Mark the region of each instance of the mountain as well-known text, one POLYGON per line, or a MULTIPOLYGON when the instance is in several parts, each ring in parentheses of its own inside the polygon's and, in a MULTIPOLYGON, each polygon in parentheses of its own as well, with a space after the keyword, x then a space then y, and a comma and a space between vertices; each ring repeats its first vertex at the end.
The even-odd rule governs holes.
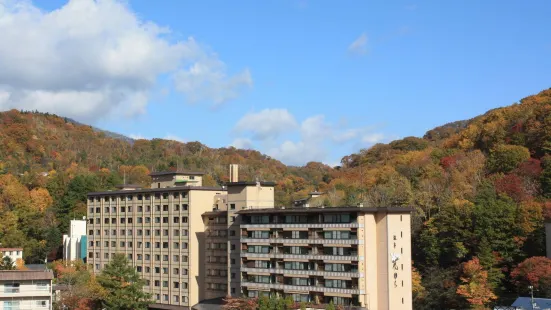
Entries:
POLYGON ((58 247, 70 219, 86 214, 85 197, 87 191, 113 188, 126 174, 128 183, 149 184, 148 172, 171 169, 198 169, 206 171, 205 184, 210 185, 222 184, 228 180, 228 164, 238 163, 242 179, 275 180, 277 205, 288 205, 315 189, 326 193, 317 203, 327 205, 414 206, 412 226, 416 282, 414 292, 416 309, 472 308, 479 302, 486 306, 494 302, 507 303, 508 299, 526 291, 526 281, 515 268, 529 257, 545 255, 543 220, 551 214, 551 90, 546 90, 506 107, 494 109, 472 119, 454 122, 430 130, 422 137, 408 137, 385 144, 378 144, 342 158, 342 166, 333 168, 314 161, 302 167, 290 167, 257 151, 228 148, 210 148, 198 142, 183 143, 159 139, 147 140, 130 140, 52 114, 11 111, 0 113, 0 205, 0 241, 5 246, 24 246, 26 258, 31 261, 41 258, 58 247), (478 299, 472 297, 483 293, 488 296, 478 299))

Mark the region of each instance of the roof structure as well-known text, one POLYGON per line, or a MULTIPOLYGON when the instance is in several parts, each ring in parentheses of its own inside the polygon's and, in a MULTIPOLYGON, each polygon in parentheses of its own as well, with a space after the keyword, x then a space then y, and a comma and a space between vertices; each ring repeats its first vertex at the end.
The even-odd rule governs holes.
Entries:
POLYGON ((532 307, 531 302, 531 298, 529 297, 518 297, 512 305, 514 307, 519 307, 519 309, 528 310, 533 310, 531 309, 538 310, 551 310, 551 299, 541 298, 534 298, 534 307, 532 307))
POLYGON ((52 271, 46 271, 24 270, 19 270, 13 271, 0 271, 0 280, 6 280, 10 281, 15 280, 50 280, 54 278, 52 271))
POLYGON ((152 176, 156 176, 173 175, 204 175, 205 173, 206 172, 198 171, 190 171, 182 170, 178 170, 176 171, 167 171, 153 172, 148 175, 152 176))

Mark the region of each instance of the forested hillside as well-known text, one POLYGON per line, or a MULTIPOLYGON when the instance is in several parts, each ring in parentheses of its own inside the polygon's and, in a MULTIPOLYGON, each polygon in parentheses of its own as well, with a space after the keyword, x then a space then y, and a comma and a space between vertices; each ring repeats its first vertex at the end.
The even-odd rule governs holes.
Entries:
POLYGON ((320 187, 325 188, 335 174, 334 170, 323 164, 311 163, 304 167, 289 167, 254 150, 238 150, 234 148, 211 149, 198 142, 183 143, 161 139, 145 140, 128 140, 99 131, 89 126, 79 124, 69 119, 49 114, 11 110, 0 114, 0 241, 3 246, 24 246, 26 263, 43 261, 45 256, 61 244, 62 233, 66 233, 70 218, 80 218, 86 214, 85 195, 90 191, 113 189, 115 185, 122 184, 124 175, 127 183, 149 186, 150 180, 148 174, 152 171, 183 169, 202 170, 208 173, 204 180, 205 185, 220 185, 228 180, 228 164, 233 163, 240 164, 240 178, 244 180, 273 180, 278 182, 276 200, 279 205, 288 204, 294 199, 304 197, 308 192, 320 187))
POLYGON ((551 262, 538 258, 525 261, 528 257, 545 255, 543 221, 551 212, 551 148, 551 89, 539 94, 525 98, 520 103, 488 112, 471 120, 452 123, 430 130, 423 138, 409 137, 386 144, 379 144, 343 158, 341 167, 332 168, 319 163, 310 163, 304 167, 289 167, 256 151, 230 148, 211 149, 198 142, 182 143, 158 139, 130 141, 111 137, 88 126, 80 125, 54 115, 11 111, 0 114, 0 234, 0 241, 5 246, 24 246, 27 264, 39 259, 58 247, 70 219, 85 214, 85 195, 88 191, 108 189, 122 182, 122 175, 126 175, 128 183, 149 184, 149 171, 172 169, 201 169, 210 174, 204 179, 207 185, 221 184, 228 180, 227 167, 230 163, 240 164, 241 179, 273 180, 277 182, 276 197, 277 205, 288 205, 294 199, 304 197, 311 189, 326 192, 321 202, 327 206, 364 204, 370 206, 414 206, 413 225, 414 264, 416 268, 414 297, 417 309, 444 309, 486 305, 497 301, 503 303, 520 293, 526 294, 528 283, 536 286, 536 296, 551 296, 551 262))

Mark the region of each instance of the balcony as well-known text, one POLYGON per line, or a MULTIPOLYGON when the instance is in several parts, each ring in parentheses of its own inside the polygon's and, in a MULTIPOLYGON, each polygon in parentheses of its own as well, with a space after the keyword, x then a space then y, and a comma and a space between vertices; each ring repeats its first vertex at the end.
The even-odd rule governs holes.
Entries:
POLYGON ((315 223, 293 224, 269 223, 264 224, 241 224, 240 227, 245 229, 252 228, 363 228, 364 226, 363 224, 355 223, 315 223))
POLYGON ((286 269, 278 268, 254 268, 242 267, 241 272, 256 273, 284 274, 295 275, 307 275, 312 276, 335 277, 363 278, 363 273, 351 272, 333 272, 327 271, 305 270, 286 269))
POLYGON ((319 254, 321 255, 311 254, 297 255, 297 254, 271 253, 257 253, 241 252, 240 256, 248 258, 266 258, 289 259, 303 259, 314 260, 337 261, 358 261, 363 260, 363 256, 349 256, 331 255, 327 255, 319 254))
POLYGON ((43 289, 28 289, 23 287, 19 288, 12 288, 4 287, 4 289, 0 291, 0 298, 9 297, 35 297, 42 296, 47 297, 51 296, 51 287, 49 286, 43 289))
POLYGON ((340 244, 353 244, 357 245, 359 244, 363 244, 363 240, 353 239, 324 239, 320 238, 308 239, 297 239, 273 238, 266 239, 246 238, 241 238, 241 243, 273 243, 296 244, 321 244, 325 245, 340 244))
POLYGON ((316 292, 330 293, 349 294, 353 294, 357 295, 361 294, 365 294, 365 290, 354 289, 332 288, 325 287, 319 286, 303 286, 289 285, 273 283, 263 283, 245 282, 241 282, 242 287, 262 289, 273 289, 287 291, 293 291, 316 292))

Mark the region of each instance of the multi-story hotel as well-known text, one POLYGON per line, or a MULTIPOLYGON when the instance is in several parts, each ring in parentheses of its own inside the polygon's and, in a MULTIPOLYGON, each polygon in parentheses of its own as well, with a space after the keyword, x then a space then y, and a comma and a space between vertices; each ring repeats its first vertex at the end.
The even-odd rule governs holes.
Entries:
POLYGON ((274 182, 239 182, 237 166, 233 164, 230 168, 230 181, 222 188, 202 186, 201 173, 189 172, 153 173, 151 189, 140 189, 133 186, 126 186, 117 191, 90 193, 88 197, 88 261, 98 272, 116 252, 126 254, 146 282, 144 290, 152 294, 157 303, 154 307, 162 309, 188 309, 201 301, 230 295, 255 297, 264 294, 291 296, 297 301, 339 304, 379 310, 412 308, 411 273, 410 208, 378 208, 356 207, 314 208, 302 203, 300 207, 274 208, 274 182))
POLYGON ((117 253, 124 253, 146 281, 145 291, 151 293, 156 304, 152 306, 164 309, 169 305, 187 308, 205 299, 203 287, 205 275, 204 270, 205 252, 204 227, 201 215, 213 209, 214 197, 227 193, 223 188, 202 186, 202 172, 180 172, 151 173, 152 180, 151 189, 145 189, 127 185, 116 191, 96 192, 88 194, 88 261, 97 273, 117 253))
POLYGON ((240 218, 237 212, 241 210, 263 208, 274 208, 274 182, 239 182, 237 165, 230 165, 230 180, 227 184, 227 193, 217 196, 212 211, 203 214, 206 236, 206 258, 205 262, 206 278, 204 289, 207 299, 229 296, 241 296, 240 275, 241 260, 240 255, 240 218))
POLYGON ((12 310, 19 309, 52 309, 52 287, 53 271, 0 271, 0 308, 12 310))
POLYGON ((358 306, 369 310, 412 309, 410 214, 411 208, 386 208, 336 207, 324 208, 248 209, 239 211, 241 219, 241 285, 243 294, 252 298, 265 294, 284 296, 291 296, 296 302, 330 303, 349 306, 358 306))

